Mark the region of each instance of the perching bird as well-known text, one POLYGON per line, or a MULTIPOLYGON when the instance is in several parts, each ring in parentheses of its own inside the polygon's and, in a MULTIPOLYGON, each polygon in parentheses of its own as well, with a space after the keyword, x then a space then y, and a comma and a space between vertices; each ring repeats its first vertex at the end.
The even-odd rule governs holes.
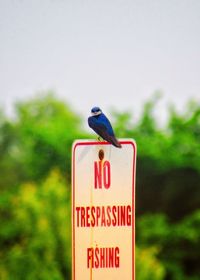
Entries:
POLYGON ((116 147, 120 148, 122 147, 118 140, 116 138, 110 122, 106 116, 104 115, 99 107, 93 107, 91 111, 92 117, 91 115, 88 119, 88 125, 101 137, 105 140, 110 143, 116 147))

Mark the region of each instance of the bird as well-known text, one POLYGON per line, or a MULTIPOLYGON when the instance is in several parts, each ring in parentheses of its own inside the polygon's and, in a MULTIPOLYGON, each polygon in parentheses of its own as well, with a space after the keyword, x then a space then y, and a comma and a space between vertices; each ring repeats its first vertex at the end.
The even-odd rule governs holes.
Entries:
POLYGON ((116 138, 112 127, 110 122, 108 119, 99 107, 93 107, 91 110, 91 115, 92 116, 88 117, 88 123, 89 127, 93 129, 98 135, 106 141, 110 143, 115 146, 115 147, 120 148, 122 147, 120 143, 116 138))

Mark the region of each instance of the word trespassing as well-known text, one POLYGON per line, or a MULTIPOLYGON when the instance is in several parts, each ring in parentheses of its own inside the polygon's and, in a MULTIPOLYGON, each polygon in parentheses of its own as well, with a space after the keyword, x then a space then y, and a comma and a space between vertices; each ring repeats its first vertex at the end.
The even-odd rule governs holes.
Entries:
POLYGON ((132 209, 131 205, 122 205, 118 206, 114 205, 114 206, 78 206, 74 209, 76 209, 76 221, 77 227, 95 227, 126 226, 131 226, 132 224, 132 209))

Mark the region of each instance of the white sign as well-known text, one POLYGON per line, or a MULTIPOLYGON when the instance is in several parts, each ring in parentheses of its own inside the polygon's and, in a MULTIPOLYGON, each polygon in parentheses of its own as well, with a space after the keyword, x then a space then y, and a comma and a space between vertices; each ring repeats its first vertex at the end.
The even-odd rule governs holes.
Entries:
POLYGON ((72 155, 72 264, 72 280, 86 280, 90 279, 95 280, 135 280, 135 181, 136 159, 136 145, 134 141, 129 139, 120 141, 122 148, 117 148, 106 142, 86 141, 76 141, 73 146, 72 155))

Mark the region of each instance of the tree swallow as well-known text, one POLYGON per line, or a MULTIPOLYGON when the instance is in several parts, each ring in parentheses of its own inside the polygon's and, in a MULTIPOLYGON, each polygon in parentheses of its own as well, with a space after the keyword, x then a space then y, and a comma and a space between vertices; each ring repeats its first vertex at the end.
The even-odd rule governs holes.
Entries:
POLYGON ((116 147, 120 148, 122 147, 118 140, 116 138, 112 127, 110 122, 106 116, 104 115, 99 107, 93 107, 91 111, 91 115, 92 114, 88 119, 88 125, 101 137, 105 140, 110 143, 116 147))

